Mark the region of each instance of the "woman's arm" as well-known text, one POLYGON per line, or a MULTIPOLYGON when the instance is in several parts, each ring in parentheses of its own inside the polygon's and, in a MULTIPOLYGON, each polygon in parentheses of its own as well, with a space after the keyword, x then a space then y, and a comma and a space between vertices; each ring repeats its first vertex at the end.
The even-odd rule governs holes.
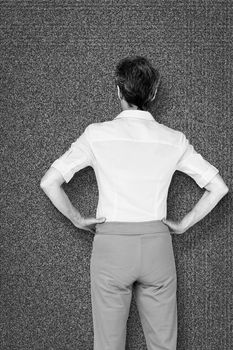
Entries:
POLYGON ((65 192, 62 187, 62 185, 65 181, 63 177, 57 169, 51 167, 46 173, 41 180, 40 185, 42 189, 57 209, 73 223, 76 227, 84 229, 93 233, 95 232, 91 229, 87 227, 93 225, 97 223, 101 223, 105 221, 105 218, 98 219, 94 218, 83 218, 77 208, 73 206, 65 192))
POLYGON ((188 212, 180 222, 174 222, 170 220, 163 219, 162 221, 171 229, 171 233, 175 233, 179 234, 183 233, 188 230, 188 229, 206 216, 229 191, 229 189, 225 183, 219 173, 205 186, 206 190, 203 195, 190 212, 188 212))

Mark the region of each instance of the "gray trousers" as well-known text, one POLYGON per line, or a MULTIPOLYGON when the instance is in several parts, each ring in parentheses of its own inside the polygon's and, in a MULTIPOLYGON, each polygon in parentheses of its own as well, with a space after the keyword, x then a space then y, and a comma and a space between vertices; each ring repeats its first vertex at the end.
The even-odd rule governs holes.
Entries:
POLYGON ((112 221, 96 225, 96 233, 94 237, 90 265, 91 291, 92 310, 94 333, 94 350, 125 350, 126 336, 126 327, 132 295, 132 285, 135 281, 135 298, 148 350, 176 350, 177 336, 177 300, 176 296, 177 286, 176 270, 171 235, 167 226, 160 220, 139 222, 122 222, 112 221))

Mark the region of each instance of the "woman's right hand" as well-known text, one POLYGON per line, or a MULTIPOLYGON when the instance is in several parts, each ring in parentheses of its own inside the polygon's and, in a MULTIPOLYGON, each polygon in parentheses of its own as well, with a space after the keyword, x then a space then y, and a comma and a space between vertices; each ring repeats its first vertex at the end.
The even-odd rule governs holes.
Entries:
POLYGON ((105 217, 99 218, 98 219, 94 217, 89 217, 85 218, 80 215, 76 218, 73 218, 72 222, 75 226, 75 227, 79 228, 83 230, 89 231, 94 234, 95 234, 95 231, 96 227, 95 227, 97 223, 103 223, 107 220, 106 219, 105 217))
POLYGON ((163 218, 162 221, 163 223, 167 225, 169 229, 171 234, 181 234, 185 232, 186 230, 187 229, 183 226, 182 222, 177 222, 163 218))

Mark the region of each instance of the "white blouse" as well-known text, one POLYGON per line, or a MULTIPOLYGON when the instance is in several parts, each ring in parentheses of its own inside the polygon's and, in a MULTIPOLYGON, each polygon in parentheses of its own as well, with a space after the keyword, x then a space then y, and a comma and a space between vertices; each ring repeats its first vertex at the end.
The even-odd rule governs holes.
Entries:
POLYGON ((124 110, 112 120, 88 125, 84 131, 63 155, 50 165, 57 169, 62 175, 66 183, 70 181, 74 174, 84 167, 91 166, 94 170, 98 184, 99 198, 95 217, 106 217, 106 221, 139 221, 160 220, 167 216, 167 198, 169 186, 174 172, 178 170, 187 174, 202 188, 220 171, 202 157, 189 142, 184 133, 159 123, 155 120, 150 112, 138 110, 124 110))

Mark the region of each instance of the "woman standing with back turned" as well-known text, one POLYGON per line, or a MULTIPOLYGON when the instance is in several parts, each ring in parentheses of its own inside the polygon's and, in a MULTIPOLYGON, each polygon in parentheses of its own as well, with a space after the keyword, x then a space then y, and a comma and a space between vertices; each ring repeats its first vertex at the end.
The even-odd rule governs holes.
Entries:
POLYGON ((121 60, 117 65, 115 73, 117 90, 122 109, 121 113, 111 120, 103 122, 89 124, 85 130, 62 156, 53 162, 41 181, 41 187, 57 209, 77 227, 95 233, 90 265, 92 311, 94 330, 94 350, 125 350, 126 328, 132 294, 132 285, 135 281, 135 296, 148 350, 176 350, 177 336, 177 302, 176 298, 177 280, 171 234, 182 234, 208 214, 229 190, 220 175, 219 170, 197 153, 184 134, 157 122, 147 109, 155 98, 160 82, 159 73, 145 57, 133 56, 121 60), (192 210, 181 221, 177 222, 166 219, 167 211, 167 194, 172 177, 176 169, 191 176, 198 185, 206 190, 192 210), (93 167, 98 182, 99 199, 95 218, 84 218, 69 200, 62 187, 64 180, 67 184, 75 173, 86 166, 93 167))

